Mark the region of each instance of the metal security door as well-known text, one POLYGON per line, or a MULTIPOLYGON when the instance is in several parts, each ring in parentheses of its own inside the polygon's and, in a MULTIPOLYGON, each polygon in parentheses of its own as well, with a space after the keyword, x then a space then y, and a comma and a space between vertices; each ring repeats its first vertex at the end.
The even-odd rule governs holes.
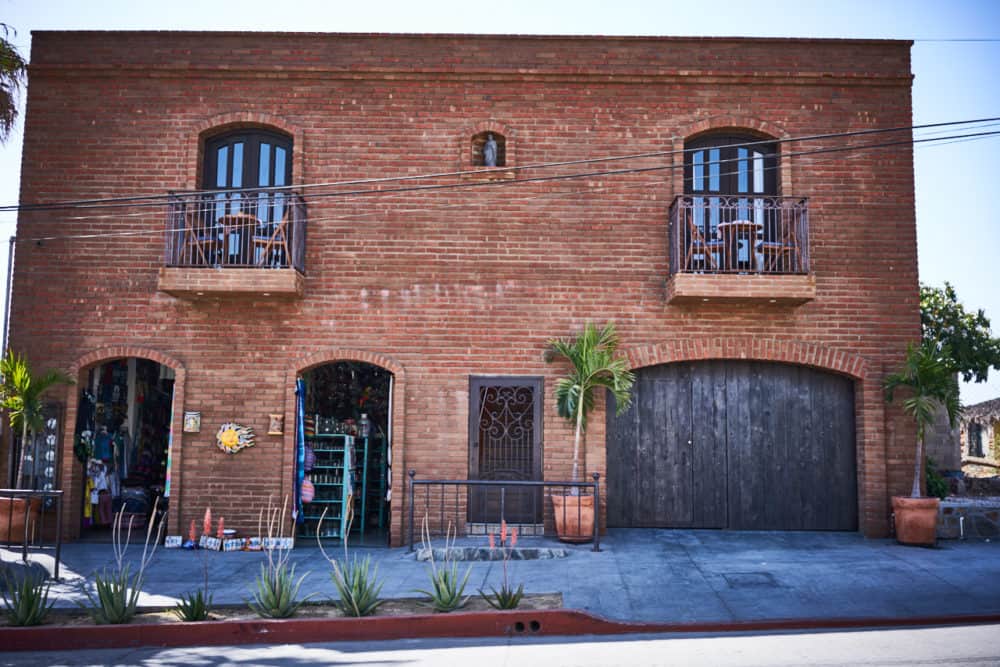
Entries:
MULTIPOLYGON (((541 421, 543 388, 542 377, 474 377, 470 379, 469 479, 515 481, 542 479, 542 426, 541 421)), ((470 488, 469 496, 468 521, 475 523, 499 522, 501 518, 513 523, 541 523, 543 508, 541 490, 511 487, 470 488)))

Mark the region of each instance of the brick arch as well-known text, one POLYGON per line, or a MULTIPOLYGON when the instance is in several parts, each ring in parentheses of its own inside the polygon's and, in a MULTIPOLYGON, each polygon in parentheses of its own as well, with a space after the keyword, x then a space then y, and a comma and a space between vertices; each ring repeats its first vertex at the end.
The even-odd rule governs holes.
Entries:
POLYGON ((655 344, 631 348, 625 352, 632 369, 667 363, 719 359, 742 359, 777 362, 808 366, 848 376, 857 380, 865 381, 870 375, 869 363, 865 358, 855 354, 804 341, 763 339, 750 337, 720 337, 705 339, 677 339, 655 344))
POLYGON ((292 369, 295 374, 299 374, 319 366, 340 361, 357 361, 372 364, 388 370, 394 374, 396 383, 402 381, 404 373, 403 366, 391 358, 374 352, 345 348, 333 348, 328 350, 315 353, 300 358, 295 361, 292 369))
POLYGON ((255 111, 236 111, 201 118, 194 124, 191 139, 187 144, 185 154, 185 161, 188 171, 187 176, 188 188, 194 190, 200 187, 199 178, 204 157, 204 145, 207 138, 229 130, 254 127, 276 130, 291 136, 293 141, 292 158, 292 186, 305 182, 304 137, 303 129, 282 116, 255 111))
POLYGON ((71 376, 75 376, 80 372, 100 362, 123 358, 135 357, 151 360, 171 368, 177 373, 185 373, 185 366, 180 360, 156 349, 130 345, 103 348, 92 351, 78 358, 71 366, 71 376))
POLYGON ((464 125, 458 140, 457 164, 458 170, 466 170, 470 168, 470 140, 476 135, 486 132, 491 132, 502 135, 505 139, 505 167, 512 167, 516 165, 516 132, 510 125, 503 121, 495 119, 490 119, 464 125))
MULTIPOLYGON (((673 144, 677 163, 683 165, 683 153, 685 142, 704 134, 726 130, 756 135, 764 139, 772 139, 784 140, 792 137, 782 125, 746 114, 722 114, 695 121, 679 128, 673 144)), ((790 159, 785 158, 779 161, 780 188, 787 193, 794 192, 793 172, 790 159)), ((683 169, 675 169, 673 174, 674 178, 674 188, 676 192, 683 192, 683 169)))
MULTIPOLYGON (((393 373, 392 396, 392 477, 391 490, 394 502, 402 504, 405 495, 404 482, 406 466, 405 449, 406 444, 405 425, 406 393, 405 370, 402 364, 390 357, 372 351, 344 348, 331 348, 297 358, 288 368, 288 393, 285 425, 295 424, 295 377, 313 368, 341 361, 354 361, 368 363, 385 369, 393 373)), ((292 480, 293 467, 295 428, 285 427, 284 455, 282 461, 282 479, 292 480)), ((394 510, 390 517, 390 530, 393 546, 402 545, 403 512, 394 510)))
MULTIPOLYGON (((156 349, 133 345, 122 345, 96 349, 79 357, 70 365, 70 375, 77 383, 74 387, 80 387, 83 373, 97 364, 112 360, 133 357, 147 359, 171 368, 175 375, 171 428, 173 436, 171 452, 171 501, 169 505, 168 522, 172 525, 179 525, 181 507, 179 491, 182 485, 184 452, 182 432, 183 412, 185 397, 186 367, 180 359, 156 349)), ((69 540, 79 536, 82 505, 83 469, 76 460, 73 451, 75 428, 79 406, 78 391, 72 388, 67 395, 60 465, 60 477, 66 505, 63 514, 63 532, 69 540)))

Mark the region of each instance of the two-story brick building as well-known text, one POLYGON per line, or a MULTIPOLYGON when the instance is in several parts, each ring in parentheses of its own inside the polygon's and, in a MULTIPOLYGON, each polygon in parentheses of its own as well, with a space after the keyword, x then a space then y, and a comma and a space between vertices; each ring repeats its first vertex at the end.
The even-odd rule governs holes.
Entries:
MULTIPOLYGON (((91 454, 126 487, 161 490, 169 478, 171 532, 181 532, 209 506, 231 526, 252 533, 266 498, 295 494, 300 431, 351 429, 364 413, 370 422, 372 470, 387 473, 392 494, 369 491, 369 530, 404 536, 404 470, 429 478, 567 479, 573 430, 556 415, 551 386, 564 369, 543 359, 547 339, 575 334, 587 322, 615 321, 637 379, 634 408, 617 419, 600 406, 587 435, 584 468, 604 475, 608 525, 887 531, 890 493, 907 490, 912 461, 912 429, 882 401, 881 380, 919 333, 912 149, 908 144, 866 151, 863 132, 911 125, 909 42, 849 40, 124 32, 36 32, 33 37, 22 173, 22 204, 103 201, 20 212, 9 340, 38 366, 67 369, 78 383, 58 397, 64 408, 50 483, 67 490, 70 535, 101 521, 100 489, 73 452, 82 430, 92 431, 91 454), (218 448, 215 435, 226 422, 254 427, 256 444, 232 455, 218 448)), ((337 480, 316 467, 307 474, 317 495, 337 480)))

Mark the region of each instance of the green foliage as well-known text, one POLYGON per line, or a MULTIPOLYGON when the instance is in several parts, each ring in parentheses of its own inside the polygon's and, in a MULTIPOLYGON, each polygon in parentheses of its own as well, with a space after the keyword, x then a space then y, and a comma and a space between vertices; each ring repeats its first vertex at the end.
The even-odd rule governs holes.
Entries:
POLYGON ((925 478, 926 489, 928 497, 936 497, 943 500, 949 495, 949 485, 946 479, 938 472, 936 464, 932 458, 927 457, 926 461, 925 478))
POLYGON ((923 440, 926 427, 934 422, 936 407, 942 407, 946 410, 951 426, 954 427, 962 410, 959 400, 957 381, 951 368, 949 358, 950 350, 946 347, 940 349, 930 343, 925 342, 918 346, 910 345, 902 370, 887 376, 884 384, 887 402, 892 403, 897 389, 903 387, 909 389, 909 396, 902 401, 903 410, 916 421, 918 429, 918 437, 923 440))
POLYGON ((252 611, 265 618, 291 618, 301 606, 311 595, 301 600, 296 599, 302 583, 308 573, 295 581, 295 564, 289 565, 286 559, 261 564, 261 572, 256 581, 257 589, 248 605, 252 611))
POLYGON ((588 323, 581 334, 573 340, 549 340, 550 351, 572 363, 572 371, 568 376, 557 381, 555 392, 558 414, 566 419, 576 422, 582 413, 581 425, 585 431, 587 415, 594 407, 594 390, 598 387, 604 387, 612 392, 616 400, 616 407, 618 415, 627 410, 631 403, 631 390, 635 377, 628 369, 627 359, 617 356, 619 341, 614 324, 609 322, 600 332, 593 323, 588 323))
POLYGON ((0 39, 0 143, 6 142, 16 122, 18 111, 17 106, 19 93, 24 84, 27 63, 7 39, 13 31, 10 27, 0 22, 0 29, 4 33, 0 39))
POLYGON ((88 590, 86 594, 91 606, 82 605, 97 624, 124 624, 132 620, 136 613, 142 582, 142 572, 136 574, 134 578, 130 575, 130 566, 126 564, 119 568, 113 568, 95 576, 96 597, 88 590))
POLYGON ((12 431, 21 433, 21 451, 15 477, 15 487, 20 488, 29 433, 36 432, 44 427, 43 403, 42 396, 51 387, 57 384, 71 384, 72 380, 60 371, 51 370, 38 377, 34 376, 25 358, 10 351, 0 361, 0 407, 8 410, 12 431))
POLYGON ((334 601, 336 605, 346 616, 361 617, 373 615, 384 601, 378 598, 384 583, 378 580, 377 566, 372 571, 370 555, 361 560, 355 556, 349 564, 345 557, 344 562, 331 561, 332 567, 331 577, 339 595, 339 600, 334 601))
MULTIPOLYGON (((154 522, 149 522, 146 532, 144 546, 137 573, 133 577, 130 572, 130 565, 124 560, 131 538, 131 522, 124 526, 124 509, 116 515, 112 528, 112 546, 115 565, 111 568, 105 570, 103 574, 95 574, 96 597, 88 590, 84 590, 90 606, 80 603, 97 624, 119 624, 128 623, 136 614, 141 588, 145 578, 145 572, 155 553, 157 545, 162 537, 165 521, 158 522, 159 528, 154 536, 153 529, 154 522)), ((152 515, 156 516, 159 500, 154 502, 152 515)))
POLYGON ((592 323, 587 323, 579 337, 567 340, 553 339, 549 341, 548 362, 560 357, 569 361, 572 367, 569 375, 555 382, 555 395, 558 414, 575 424, 575 434, 573 456, 573 482, 578 480, 579 447, 582 433, 586 430, 588 414, 593 410, 595 389, 603 387, 610 391, 615 398, 617 414, 621 414, 631 406, 634 375, 628 368, 628 360, 618 355, 619 339, 613 323, 609 322, 601 331, 592 323))
POLYGON ((426 590, 418 589, 417 591, 430 597, 434 610, 440 612, 445 613, 457 610, 466 604, 469 596, 464 596, 464 591, 471 572, 471 565, 467 570, 464 577, 460 577, 457 562, 452 562, 442 567, 433 566, 433 559, 430 575, 432 590, 426 590))
POLYGON ((433 546, 431 541, 428 517, 424 515, 421 531, 421 541, 424 549, 429 555, 430 568, 429 573, 432 591, 417 589, 416 592, 422 593, 430 598, 434 609, 439 612, 446 613, 460 608, 466 604, 469 598, 463 594, 472 570, 471 565, 466 571, 464 577, 459 577, 458 564, 447 555, 451 552, 450 546, 454 544, 455 534, 450 523, 446 530, 444 550, 446 560, 443 567, 439 567, 435 560, 433 546))
POLYGON ((6 578, 6 590, 2 595, 8 623, 13 626, 32 626, 41 624, 54 604, 48 602, 50 583, 38 577, 32 576, 25 576, 20 582, 16 582, 11 576, 6 578))
POLYGON ((932 345, 940 352, 947 349, 952 372, 961 374, 964 381, 982 382, 987 380, 989 369, 1000 370, 1000 338, 992 338, 989 320, 982 309, 970 314, 959 301, 953 287, 947 281, 943 289, 922 285, 920 291, 921 319, 923 340, 932 345))
POLYGON ((886 402, 893 403, 897 389, 904 388, 909 391, 901 404, 905 413, 913 418, 917 427, 917 441, 916 464, 912 495, 917 498, 920 494, 920 466, 926 428, 934 422, 936 409, 943 407, 953 428, 962 410, 959 399, 959 391, 957 379, 950 361, 950 351, 948 347, 939 348, 932 342, 926 341, 918 346, 910 345, 902 369, 887 376, 884 382, 886 402))
POLYGON ((0 383, 0 405, 9 410, 9 416, 12 429, 21 430, 26 426, 29 431, 37 431, 44 426, 42 395, 51 387, 57 384, 71 384, 72 380, 60 371, 50 370, 40 376, 34 376, 26 359, 11 351, 0 360, 0 373, 3 377, 0 383))
POLYGON ((479 591, 484 600, 492 607, 498 610, 509 610, 516 609, 519 605, 524 595, 524 584, 520 584, 516 590, 504 582, 499 590, 491 588, 492 593, 488 594, 481 590, 479 591))
POLYGON ((205 595, 204 591, 199 590, 184 595, 172 611, 181 621, 188 622, 204 621, 208 619, 212 603, 212 595, 205 595))

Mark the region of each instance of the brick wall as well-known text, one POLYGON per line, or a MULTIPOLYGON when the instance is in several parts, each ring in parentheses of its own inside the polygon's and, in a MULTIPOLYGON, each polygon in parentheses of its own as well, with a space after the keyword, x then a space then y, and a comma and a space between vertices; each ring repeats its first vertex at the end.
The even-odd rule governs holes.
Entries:
MULTIPOLYGON (((475 187, 361 197, 310 197, 304 297, 290 300, 230 298, 191 303, 156 290, 163 258, 164 209, 137 207, 20 214, 12 315, 12 345, 36 362, 80 372, 128 345, 129 354, 161 357, 183 372, 182 408, 202 411, 202 434, 176 434, 171 516, 183 526, 208 504, 234 528, 255 528, 259 505, 290 492, 292 435, 266 437, 237 456, 223 455, 211 442, 219 423, 240 418, 265 434, 268 413, 283 412, 292 424, 294 374, 314 365, 343 358, 374 359, 397 373, 393 498, 401 500, 403 471, 413 468, 422 476, 464 477, 468 471, 468 375, 544 375, 544 473, 548 478, 569 476, 573 431, 556 416, 550 388, 561 369, 542 360, 546 339, 576 333, 586 321, 616 320, 625 348, 639 365, 701 356, 699 341, 722 340, 716 355, 798 360, 856 378, 861 526, 871 536, 885 533, 889 493, 909 489, 912 428, 882 403, 879 382, 919 333, 912 157, 909 146, 876 151, 792 157, 782 161, 782 194, 810 197, 810 250, 816 297, 800 306, 709 303, 667 306, 667 208, 682 186, 680 170, 536 183, 443 178, 423 184, 465 182, 475 187), (679 354, 645 360, 639 351, 680 345, 679 354), (70 233, 93 234, 91 238, 26 241, 70 233)), ((737 124, 784 137, 910 125, 911 118, 908 42, 776 40, 44 32, 34 34, 25 134, 21 202, 123 196, 197 188, 201 137, 215 125, 267 123, 294 136, 294 183, 314 183, 449 171, 461 167, 473 133, 501 128, 507 142, 508 165, 561 161, 671 150, 694 132, 737 124)), ((603 418, 596 414, 588 437, 587 470, 604 471, 603 418)), ((62 484, 77 504, 66 520, 76 528, 80 479, 66 437, 62 484)), ((791 151, 862 141, 837 139, 790 144, 791 151)), ((608 164, 642 167, 682 160, 668 156, 608 164)), ((610 165, 548 169, 562 175, 610 165)), ((401 503, 396 502, 392 530, 400 536, 401 503)))

